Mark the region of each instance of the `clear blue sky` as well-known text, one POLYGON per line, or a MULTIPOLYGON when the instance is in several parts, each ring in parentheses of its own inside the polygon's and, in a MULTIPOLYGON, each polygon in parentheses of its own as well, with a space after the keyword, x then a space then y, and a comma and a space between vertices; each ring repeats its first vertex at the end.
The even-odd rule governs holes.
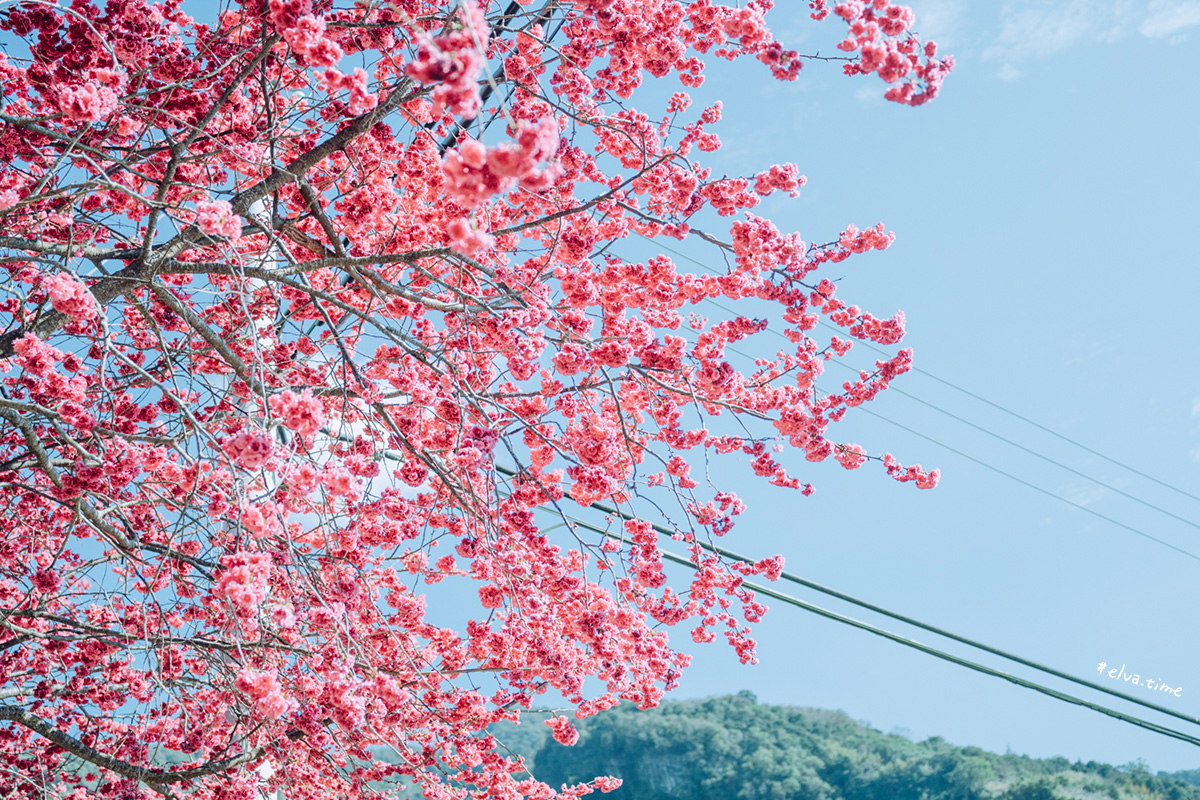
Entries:
MULTIPOLYGON (((958 64, 937 101, 915 110, 884 102, 878 78, 845 79, 836 65, 809 63, 797 84, 777 84, 751 65, 715 70, 702 93, 725 102, 721 170, 744 174, 778 161, 796 162, 810 181, 798 200, 774 198, 757 211, 812 241, 827 241, 849 222, 864 227, 882 220, 898 237, 893 248, 835 264, 841 296, 883 317, 903 308, 918 367, 1189 493, 1200 495, 1200 377, 1195 303, 1200 296, 1199 93, 1193 76, 1200 57, 1200 1, 1050 0, 996 3, 973 0, 913 0, 918 30, 957 56, 958 64)), ((1081 677, 1119 684, 1096 673, 1099 661, 1182 687, 1181 698, 1117 687, 1200 717, 1199 560, 1187 557, 1012 480, 883 420, 853 413, 841 427, 840 438, 943 470, 942 486, 926 493, 887 480, 877 466, 846 474, 834 461, 796 470, 818 487, 811 499, 744 481, 738 488, 751 506, 726 544, 748 554, 785 553, 792 572, 1081 677)), ((685 645, 697 658, 676 697, 753 690, 763 702, 836 708, 880 728, 995 750, 1123 764, 1141 758, 1155 771, 1200 767, 1199 749, 949 664, 774 601, 758 632, 760 665, 744 668, 724 645, 685 645)), ((1071 502, 1200 555, 1200 503, 1081 450, 919 373, 898 380, 895 387, 1188 521, 1179 521, 997 440, 909 398, 888 391, 870 410, 1071 502)), ((811 23, 804 2, 784 3, 768 19, 790 46, 831 55, 843 29, 839 20, 811 23)), ((1199 736, 1200 728, 1013 666, 1015 673, 1199 736)), ((804 598, 1000 668, 1006 663, 799 590, 804 598)), ((859 366, 874 359, 859 347, 848 359, 859 366)))

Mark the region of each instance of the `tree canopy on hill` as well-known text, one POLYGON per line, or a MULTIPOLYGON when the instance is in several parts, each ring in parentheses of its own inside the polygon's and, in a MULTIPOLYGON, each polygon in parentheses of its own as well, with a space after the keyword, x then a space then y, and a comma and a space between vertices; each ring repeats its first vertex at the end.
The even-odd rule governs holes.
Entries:
POLYGON ((552 786, 590 780, 598 775, 612 775, 625 781, 612 800, 705 800, 716 797, 743 800, 1044 800, 1075 798, 1082 800, 1200 800, 1200 788, 1162 772, 1153 776, 1141 762, 1123 766, 989 753, 977 747, 959 747, 936 736, 918 743, 896 734, 884 734, 837 711, 758 704, 751 693, 732 696, 666 703, 651 712, 624 705, 578 723, 580 738, 577 746, 564 747, 530 724, 494 730, 500 741, 525 755, 532 773, 552 786))

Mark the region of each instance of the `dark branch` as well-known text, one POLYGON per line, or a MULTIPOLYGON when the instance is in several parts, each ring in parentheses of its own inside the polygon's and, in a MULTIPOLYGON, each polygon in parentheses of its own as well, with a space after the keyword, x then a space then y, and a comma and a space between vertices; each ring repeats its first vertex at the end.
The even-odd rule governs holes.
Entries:
POLYGON ((25 709, 0 703, 0 720, 13 721, 37 733, 68 752, 88 762, 122 776, 142 782, 159 793, 166 794, 166 786, 222 772, 236 766, 254 761, 262 757, 264 750, 259 748, 251 752, 228 758, 210 761, 197 767, 175 771, 167 771, 138 766, 103 753, 86 744, 25 709))

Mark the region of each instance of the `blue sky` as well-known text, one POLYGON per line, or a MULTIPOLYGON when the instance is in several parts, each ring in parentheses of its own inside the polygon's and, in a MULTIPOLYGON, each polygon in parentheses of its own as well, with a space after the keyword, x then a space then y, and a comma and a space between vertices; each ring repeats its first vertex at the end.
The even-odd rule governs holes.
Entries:
MULTIPOLYGON (((1200 717, 1200 613, 1196 604, 1200 562, 1087 512, 1092 511, 1200 556, 1200 503, 1028 425, 929 376, 953 383, 1168 484, 1200 496, 1200 377, 1194 305, 1200 296, 1199 93, 1193 76, 1200 50, 1200 1, 993 2, 916 0, 917 29, 957 56, 958 64, 937 101, 915 110, 884 102, 879 79, 846 79, 835 64, 809 63, 795 84, 777 84, 751 65, 714 70, 701 96, 725 101, 720 169, 745 175, 777 161, 795 161, 810 180, 799 199, 775 198, 756 211, 812 241, 829 241, 849 222, 865 227, 881 220, 898 235, 893 248, 835 264, 841 296, 883 317, 903 308, 919 370, 894 384, 920 401, 888 391, 864 413, 847 417, 840 438, 943 470, 942 486, 926 493, 889 481, 877 466, 846 474, 834 461, 797 471, 818 488, 811 499, 742 480, 736 487, 751 506, 726 544, 749 555, 786 554, 789 571, 1077 676, 1096 680, 1200 717), (1159 697, 1096 673, 1100 661, 1183 688, 1180 697, 1159 697), (1103 487, 957 421, 918 401, 934 405, 1112 487, 1103 487), (977 463, 981 462, 1089 510, 1057 500, 977 463)), ((876 727, 995 750, 1123 764, 1140 758, 1157 771, 1200 767, 1200 749, 969 671, 777 602, 758 630, 760 665, 745 668, 723 645, 686 646, 697 658, 676 697, 751 690, 764 702, 838 708, 876 727)), ((812 23, 801 2, 781 4, 768 19, 788 45, 833 55, 841 21, 812 23)), ((796 589, 797 596, 1000 668, 1006 663, 796 589)), ((1200 736, 1200 728, 1013 666, 1024 677, 1200 736)), ((859 347, 846 360, 867 366, 876 355, 859 347)))

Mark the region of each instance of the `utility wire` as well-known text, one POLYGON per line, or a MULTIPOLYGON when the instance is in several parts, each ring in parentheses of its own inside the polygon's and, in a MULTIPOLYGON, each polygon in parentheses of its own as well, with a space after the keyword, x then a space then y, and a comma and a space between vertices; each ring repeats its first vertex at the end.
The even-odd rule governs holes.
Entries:
MULTIPOLYGON (((784 593, 744 580, 742 584, 753 591, 836 621, 853 626, 955 664, 1029 688, 1059 700, 1088 708, 1148 730, 1200 746, 1200 739, 1149 721, 1143 720, 945 652, 866 623, 805 602, 784 593)), ((1034 669, 1160 712, 1194 724, 1200 724, 1200 720, 1175 711, 1070 675, 909 617, 808 580, 783 570, 781 578, 861 607, 1034 669)), ((752 563, 751 559, 726 549, 696 540, 696 544, 703 549, 733 560, 752 563)), ((572 516, 565 516, 568 521, 604 536, 624 541, 624 537, 572 516)), ((603 503, 594 503, 589 506, 597 511, 627 519, 637 518, 603 503)), ((693 568, 697 566, 689 559, 658 549, 662 556, 668 560, 693 568)), ((673 537, 676 532, 656 523, 651 523, 653 530, 673 537)), ((496 464, 495 469, 501 474, 511 477, 518 475, 515 470, 496 464)))
MULTIPOLYGON (((1200 718, 1189 716, 1168 708, 1068 674, 924 622, 809 580, 783 570, 780 578, 860 607, 984 651, 1031 668, 1122 699, 1200 726, 1200 718)), ((698 541, 695 544, 708 551, 728 559, 750 564, 755 563, 753 559, 722 547, 698 541)), ((603 513, 629 520, 637 518, 632 515, 601 503, 594 503, 591 507, 603 513)), ((653 528, 661 534, 673 536, 677 533, 661 525, 651 523, 653 528)), ((595 530, 596 526, 588 525, 589 529, 595 530)))
MULTIPOLYGON (((1001 411, 1036 428, 1108 462, 1121 467, 1141 477, 1193 500, 1200 501, 1200 496, 1186 491, 1112 458, 1022 415, 922 369, 914 367, 913 371, 921 374, 1001 411)), ((886 351, 864 342, 870 348, 886 355, 886 351)))
MULTIPOLYGON (((858 628, 957 665, 1000 678, 1059 700, 1088 708, 1136 726, 1199 746, 1200 738, 1139 718, 1115 710, 949 653, 855 619, 806 602, 785 593, 744 580, 741 584, 751 590, 835 621, 858 628)), ((1170 715, 1195 724, 1200 724, 1200 720, 1034 663, 917 621, 786 573, 788 579, 909 623, 1048 673, 1170 715)), ((623 541, 624 537, 568 515, 567 520, 594 532, 623 541)), ((697 570, 697 566, 691 559, 659 549, 660 556, 668 560, 697 570)), ((750 561, 744 557, 698 542, 701 547, 744 561, 750 561)), ((619 516, 632 518, 614 509, 609 510, 619 516)), ((670 533, 667 529, 654 525, 655 529, 670 533)), ((599 511, 601 504, 592 504, 599 511)))
MULTIPOLYGON (((858 406, 858 412, 870 415, 901 429, 985 468, 1047 496, 1057 500, 1175 551, 1192 559, 1200 561, 1200 556, 1098 512, 1083 504, 1070 500, 975 457, 880 414, 864 406, 858 406)), ((747 358, 753 357, 731 346, 725 349, 747 358)), ((1142 503, 1174 518, 1175 515, 1148 503, 1142 503)), ((1175 517, 1195 527, 1199 527, 1184 519, 1175 517)))
MULTIPOLYGON (((1059 439, 1075 446, 1095 456, 1193 500, 1200 501, 1200 496, 1184 490, 1108 456, 1033 420, 957 385, 921 368, 913 366, 912 371, 927 377, 1007 414, 1059 439)), ((668 251, 714 274, 718 272, 705 263, 654 240, 655 247, 668 251)), ((1149 504, 1034 452, 1041 458, 1146 505, 1149 504)), ((889 389, 911 398, 955 419, 967 421, 936 406, 899 389, 889 389)), ((891 355, 887 351, 869 342, 860 340, 854 343, 884 355, 891 355)), ((967 422, 968 424, 1005 441, 1027 452, 1031 451, 983 428, 967 422)), ((821 319, 819 325, 840 333, 841 329, 821 319)), ((710 299, 709 303, 730 313, 735 312, 710 299)), ((1150 506, 1170 516, 1182 519, 1156 506, 1150 506)), ((1200 526, 1186 520, 1182 520, 1195 527, 1200 526)))
MULTIPOLYGON (((1045 455, 979 425, 899 388, 890 385, 887 390, 908 398, 1022 451, 1084 479, 1090 482, 1199 530, 1200 524, 1188 519, 1097 479, 1045 455)), ((857 373, 861 371, 837 358, 832 362, 845 369, 857 373)), ((727 313, 736 314, 736 311, 710 299, 708 302, 727 313)), ((725 348, 752 360, 752 356, 731 346, 725 348)), ((859 342, 884 355, 889 355, 885 350, 871 345, 867 342, 859 342)), ((786 340, 786 336, 773 328, 768 331, 786 340)), ((822 321, 821 324, 834 330, 840 330, 822 321)), ((886 421, 895 423, 890 419, 879 417, 886 421)), ((1131 471, 1138 472, 1132 468, 1125 467, 1131 471)), ((933 442, 944 447, 940 442, 933 442)))
MULTIPOLYGON (((809 580, 788 571, 781 571, 780 579, 805 587, 868 610, 1045 673, 1174 717, 1200 726, 1200 719, 1068 674, 952 632, 809 580)), ((753 559, 723 547, 703 542, 697 539, 694 543, 706 551, 730 560, 751 564, 756 563, 753 559)), ((593 502, 589 507, 607 515, 627 520, 639 520, 637 516, 600 502, 593 502)), ((625 537, 568 515, 568 520, 593 532, 625 542, 625 537)), ((660 534, 673 537, 680 532, 657 523, 650 523, 653 529, 660 534)), ((509 477, 516 476, 516 471, 497 464, 495 470, 509 477)), ((686 564, 695 567, 690 559, 686 564)), ((769 594, 772 590, 763 590, 769 594)))
POLYGON ((1053 498, 1096 517, 1177 552, 1200 562, 1200 556, 1172 544, 1098 512, 1080 503, 1070 500, 967 454, 904 425, 881 415, 867 408, 860 406, 857 411, 876 417, 931 443, 939 446, 959 456, 1030 488, 1049 497, 1053 498))
MULTIPOLYGON (((979 431, 1097 485, 1194 528, 1200 529, 1199 524, 1088 475, 1082 472, 1011 440, 898 388, 889 386, 889 391, 909 398, 979 431)), ((851 371, 858 372, 854 367, 839 360, 834 360, 837 364, 851 371)))
MULTIPOLYGON (((882 415, 864 406, 858 406, 858 412, 870 415, 901 429, 985 468, 1047 496, 1081 510, 1191 558, 1200 561, 1200 556, 1098 512, 1080 503, 1070 500, 1003 470, 987 462, 977 458, 882 415)), ((1138 500, 1144 505, 1198 528, 1200 526, 1151 504, 1138 500)), ((1051 462, 1103 486, 1112 488, 1057 462, 1051 462)), ((726 346, 727 350, 747 358, 754 358, 732 346, 726 346)), ((1123 495, 1127 494, 1113 489, 1123 495)))
MULTIPOLYGON (((1037 691, 1053 698, 1094 710, 1124 722, 1195 745, 1200 746, 1200 738, 1145 720, 1118 711, 981 664, 950 654, 932 647, 860 621, 805 602, 784 593, 744 581, 743 585, 757 592, 838 622, 858 628, 957 665, 989 675, 1002 678, 1017 685, 1037 691)), ((694 567, 690 560, 661 550, 663 558, 694 567)))
MULTIPOLYGON (((1044 461, 1178 521, 1200 530, 1199 524, 1104 482, 989 430, 896 387, 889 386, 888 391, 907 397, 1044 461)), ((1028 486, 1034 485, 979 460, 966 455, 934 439, 917 433, 921 437, 939 446, 963 456, 996 472, 1028 486)), ((912 432, 916 432, 888 418, 860 406, 860 409, 896 426, 912 432)), ((1079 508, 1085 507, 1035 486, 1041 492, 1079 508)), ((752 360, 754 357, 728 344, 725 349, 752 360)), ((834 358, 833 362, 850 371, 859 372, 855 367, 834 358)), ((737 313, 718 303, 712 304, 730 313, 737 313)), ((787 338, 777 331, 771 331, 782 338, 787 338)))

